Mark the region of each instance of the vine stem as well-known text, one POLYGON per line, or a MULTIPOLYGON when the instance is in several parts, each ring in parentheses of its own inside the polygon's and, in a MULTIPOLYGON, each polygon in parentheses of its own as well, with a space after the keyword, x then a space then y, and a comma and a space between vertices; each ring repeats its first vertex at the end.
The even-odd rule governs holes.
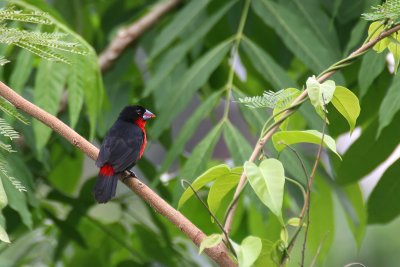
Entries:
MULTIPOLYGON (((94 160, 98 158, 99 149, 92 144, 56 117, 50 114, 22 97, 1 81, 0 84, 0 96, 4 98, 17 108, 25 112, 46 125, 65 139, 83 152, 89 157, 94 160)), ((125 177, 120 179, 126 186, 134 192, 152 207, 157 212, 163 216, 184 233, 198 247, 206 235, 182 214, 171 206, 147 186, 135 177, 128 173, 128 178, 125 177)), ((218 246, 211 248, 205 250, 205 253, 220 266, 237 266, 230 257, 224 245, 220 243, 218 246)))
MULTIPOLYGON (((356 50, 349 55, 346 59, 350 59, 353 60, 363 54, 371 48, 378 42, 384 38, 400 30, 400 25, 397 25, 392 28, 386 31, 382 32, 375 38, 365 43, 356 50)), ((281 123, 277 124, 268 131, 263 138, 261 138, 255 147, 248 161, 253 163, 257 158, 261 151, 264 145, 278 129, 280 125, 284 120, 282 120, 281 123)), ((228 209, 224 227, 225 231, 229 234, 230 232, 234 217, 235 212, 237 207, 237 201, 228 209)), ((243 172, 233 197, 233 199, 237 199, 239 196, 246 183, 247 179, 245 172, 243 172)), ((331 67, 326 70, 328 71, 323 71, 321 75, 317 79, 320 83, 326 80, 334 74, 339 68, 331 68, 331 67)), ((308 97, 306 89, 293 101, 292 106, 296 105, 300 102, 308 97)), ((286 120, 290 112, 288 111, 282 115, 286 120)), ((335 64, 331 65, 336 67, 335 64)))

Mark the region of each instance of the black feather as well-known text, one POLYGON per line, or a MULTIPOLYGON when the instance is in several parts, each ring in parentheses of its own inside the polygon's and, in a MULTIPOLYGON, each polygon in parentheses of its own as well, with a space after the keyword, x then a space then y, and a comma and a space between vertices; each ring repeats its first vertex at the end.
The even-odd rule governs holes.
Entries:
POLYGON ((112 199, 115 195, 116 194, 116 190, 119 174, 118 174, 111 176, 104 176, 100 174, 99 174, 95 185, 93 189, 94 196, 97 202, 100 203, 105 203, 112 199))

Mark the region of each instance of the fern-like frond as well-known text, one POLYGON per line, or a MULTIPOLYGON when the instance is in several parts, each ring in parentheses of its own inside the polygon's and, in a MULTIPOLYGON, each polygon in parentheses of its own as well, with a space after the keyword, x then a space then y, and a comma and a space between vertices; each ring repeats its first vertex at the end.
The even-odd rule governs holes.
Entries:
POLYGON ((9 175, 8 170, 8 164, 4 158, 2 157, 0 157, 0 173, 5 177, 10 180, 10 181, 15 188, 20 192, 26 192, 28 191, 26 187, 16 178, 9 175))
POLYGON ((253 108, 271 108, 271 109, 284 107, 294 100, 295 94, 284 90, 281 90, 277 92, 269 91, 265 91, 262 96, 258 96, 239 98, 238 101, 239 103, 244 104, 248 107, 253 108))
POLYGON ((386 2, 381 5, 375 6, 377 7, 372 7, 373 12, 361 14, 363 15, 361 16, 366 20, 373 21, 384 20, 388 20, 393 23, 395 23, 399 22, 400 16, 400 0, 387 0, 386 2))
POLYGON ((20 137, 18 132, 14 130, 15 129, 4 120, 5 119, 0 118, 0 134, 11 139, 15 139, 20 137))
POLYGON ((3 143, 5 142, 0 141, 0 149, 2 149, 6 151, 11 153, 14 152, 18 152, 14 150, 13 150, 12 146, 8 144, 3 143))
POLYGON ((31 23, 48 25, 52 24, 52 22, 48 14, 43 12, 33 11, 24 11, 16 9, 14 6, 10 6, 12 7, 2 8, 0 10, 0 21, 3 20, 8 20, 24 22, 31 23))
POLYGON ((29 124, 29 122, 27 118, 26 118, 16 110, 16 108, 7 101, 2 98, 0 98, 0 110, 12 117, 27 125, 29 124))

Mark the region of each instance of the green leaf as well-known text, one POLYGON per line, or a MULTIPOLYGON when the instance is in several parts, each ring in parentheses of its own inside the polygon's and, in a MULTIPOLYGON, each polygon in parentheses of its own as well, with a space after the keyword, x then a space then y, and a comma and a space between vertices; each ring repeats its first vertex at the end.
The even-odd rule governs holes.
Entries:
POLYGON ((33 223, 32 220, 32 216, 28 208, 28 202, 27 204, 26 194, 17 190, 14 186, 9 179, 2 179, 4 188, 7 193, 8 203, 10 207, 18 213, 22 219, 22 221, 28 228, 32 228, 33 223))
POLYGON ((249 143, 242 134, 231 122, 227 121, 224 126, 223 136, 230 153, 230 154, 234 161, 235 165, 243 165, 245 161, 249 158, 252 152, 252 149, 249 143))
POLYGON ((399 112, 400 108, 400 92, 399 88, 400 84, 400 75, 396 75, 392 81, 392 83, 389 88, 383 99, 379 109, 379 126, 377 136, 378 138, 381 134, 383 129, 389 125, 392 121, 397 113, 399 112))
POLYGON ((0 181, 0 211, 5 207, 6 207, 8 203, 8 199, 4 188, 3 185, 1 178, 0 181))
MULTIPOLYGON (((82 71, 85 71, 86 66, 81 66, 89 63, 79 62, 83 61, 82 56, 78 55, 73 55, 74 60, 70 66, 70 71, 67 82, 68 94, 68 107, 70 122, 69 124, 71 128, 75 127, 81 113, 82 108, 84 99, 84 90, 86 90, 87 83, 85 83, 86 78, 82 76, 82 71)), ((93 73, 91 74, 88 73, 88 75, 93 75, 93 73)))
POLYGON ((165 104, 160 111, 161 113, 151 129, 151 135, 154 137, 159 137, 163 131, 169 126, 177 114, 190 102, 188 100, 193 93, 206 82, 212 73, 219 65, 231 47, 232 39, 222 42, 204 55, 193 64, 186 73, 182 74, 182 79, 177 84, 175 92, 165 104), (186 94, 183 99, 182 94, 186 94))
POLYGON ((146 86, 143 93, 143 97, 147 96, 157 88, 163 87, 163 81, 170 76, 171 72, 183 61, 185 56, 189 51, 192 47, 199 43, 199 42, 215 25, 238 0, 234 0, 228 2, 225 6, 219 9, 216 13, 211 16, 195 31, 186 39, 182 40, 182 43, 174 46, 163 53, 158 61, 156 66, 155 71, 150 80, 146 86))
POLYGON ((166 171, 178 156, 182 154, 186 144, 188 141, 196 131, 198 126, 202 120, 208 116, 213 110, 213 109, 220 97, 222 92, 216 92, 208 97, 196 110, 188 119, 185 123, 180 131, 179 135, 175 138, 172 147, 168 151, 165 157, 162 165, 159 172, 162 173, 166 171))
MULTIPOLYGON (((379 36, 379 35, 384 29, 384 25, 381 21, 378 21, 371 23, 368 30, 368 34, 371 40, 372 39, 373 39, 379 36)), ((375 44, 373 48, 376 52, 380 53, 384 51, 386 49, 390 42, 388 38, 384 38, 384 39, 375 44)))
POLYGON ((241 42, 241 46, 247 55, 258 72, 274 87, 276 91, 281 88, 291 87, 296 86, 296 82, 290 77, 284 69, 275 62, 275 60, 256 44, 248 38, 244 37, 243 41, 241 42))
POLYGON ((201 254, 204 250, 204 249, 208 248, 212 248, 218 245, 221 243, 223 238, 221 234, 212 234, 212 235, 205 237, 200 244, 199 250, 199 254, 201 254))
POLYGON ((340 184, 349 184, 358 181, 371 172, 390 156, 396 146, 399 144, 400 132, 392 129, 397 129, 400 122, 400 117, 398 114, 390 125, 384 129, 377 139, 378 123, 376 119, 366 127, 362 129, 362 134, 351 146, 346 152, 343 157, 343 160, 337 170, 336 182, 340 184))
POLYGON ((317 73, 323 70, 328 66, 335 62, 337 58, 331 50, 327 49, 325 45, 319 40, 308 26, 304 17, 300 15, 295 14, 285 6, 284 2, 277 3, 273 1, 265 0, 256 0, 252 2, 252 7, 255 13, 280 36, 285 45, 299 58, 316 73, 317 73))
POLYGON ((223 123, 220 123, 210 132, 208 134, 202 141, 198 143, 191 153, 190 158, 186 162, 179 175, 184 179, 191 181, 198 175, 206 169, 206 165, 208 161, 212 155, 214 148, 220 137, 221 132, 223 123))
MULTIPOLYGON (((193 189, 197 191, 201 189, 202 187, 220 177, 231 174, 230 173, 230 167, 224 164, 222 164, 213 167, 209 169, 201 175, 195 179, 191 185, 192 185, 193 189)), ((180 198, 178 205, 178 209, 180 209, 185 203, 193 194, 193 192, 191 188, 187 188, 180 198)))
MULTIPOLYGON (((68 72, 68 65, 61 63, 46 60, 42 59, 40 63, 36 77, 34 95, 35 104, 51 114, 55 116, 58 111, 60 101, 65 84, 68 72)), ((49 139, 52 132, 52 129, 41 122, 35 119, 32 124, 36 140, 36 149, 40 155, 44 147, 49 139)))
POLYGON ((33 54, 30 52, 26 50, 21 50, 18 55, 15 64, 15 66, 11 74, 10 79, 10 87, 15 91, 18 93, 21 93, 28 79, 33 68, 31 67, 33 64, 33 54))
POLYGON ((368 89, 374 81, 385 68, 385 55, 377 53, 373 51, 369 51, 369 52, 365 54, 362 58, 360 69, 358 75, 358 81, 360 89, 360 99, 366 94, 368 89))
MULTIPOLYGON (((277 107, 274 108, 273 111, 274 120, 275 122, 281 119, 283 115, 283 113, 279 115, 276 116, 276 114, 287 108, 292 104, 293 100, 299 96, 301 92, 298 89, 294 88, 288 88, 284 89, 285 94, 290 95, 292 95, 292 101, 285 101, 287 102, 282 101, 277 103, 277 107)), ((290 121, 291 117, 290 117, 283 121, 283 123, 278 127, 282 130, 286 130, 290 121)))
POLYGON ((254 267, 257 267, 276 266, 276 265, 272 259, 272 255, 271 255, 273 248, 274 243, 269 240, 265 239, 261 239, 262 243, 262 249, 259 256, 255 262, 254 263, 254 267))
POLYGON ((399 195, 400 185, 400 181, 399 177, 400 169, 400 161, 397 160, 394 164, 387 169, 372 192, 367 202, 368 212, 367 210, 368 218, 368 224, 384 224, 388 223, 398 217, 400 213, 400 205, 394 205, 394 203, 399 203, 400 199, 400 193, 399 195))
POLYGON ((400 37, 398 33, 396 32, 389 37, 390 42, 388 46, 389 51, 392 53, 395 61, 394 72, 396 75, 400 62, 400 44, 399 46, 400 37))
POLYGON ((365 207, 363 196, 360 185, 358 183, 354 183, 347 186, 343 187, 344 192, 347 198, 339 198, 342 200, 346 200, 346 205, 344 206, 345 210, 346 217, 349 227, 352 232, 358 248, 359 249, 361 248, 362 242, 366 232, 367 214, 366 205, 365 207))
POLYGON ((92 206, 92 208, 88 211, 88 215, 93 218, 97 220, 98 220, 104 224, 108 224, 117 223, 122 219, 123 219, 123 212, 120 204, 115 202, 111 202, 106 205, 98 205, 92 206))
POLYGON ((216 178, 214 183, 210 188, 207 199, 207 203, 209 208, 213 214, 216 214, 224 197, 233 189, 236 187, 240 179, 243 169, 242 167, 237 167, 232 169, 229 173, 223 175, 216 178))
POLYGON ((334 202, 333 201, 332 190, 326 182, 320 177, 316 175, 314 182, 315 187, 312 191, 311 195, 310 212, 310 222, 308 232, 308 240, 310 241, 308 244, 307 250, 310 255, 318 255, 316 266, 321 266, 328 253, 334 237, 335 231, 334 202))
MULTIPOLYGON (((290 218, 287 222, 286 224, 289 225, 297 227, 301 226, 300 225, 300 218, 296 217, 292 217, 294 218, 290 218)), ((306 226, 305 222, 304 224, 303 222, 303 226, 306 226)))
POLYGON ((261 252, 262 248, 262 242, 260 238, 259 237, 251 236, 247 236, 242 242, 240 246, 237 250, 236 252, 238 257, 238 265, 241 267, 248 267, 252 266, 259 256, 261 252))
POLYGON ((350 133, 355 129, 356 121, 360 113, 360 106, 359 101, 356 95, 348 89, 344 87, 340 86, 336 86, 336 87, 332 101, 332 103, 334 106, 343 116, 348 122, 350 127, 350 133))
POLYGON ((278 217, 283 225, 282 212, 282 207, 284 188, 285 179, 283 166, 279 160, 273 159, 265 159, 260 163, 259 167, 255 164, 251 162, 245 162, 244 168, 250 184, 253 189, 261 201, 278 217))
POLYGON ((318 113, 323 115, 324 109, 325 111, 324 106, 325 106, 332 100, 336 86, 335 87, 335 82, 331 80, 328 80, 322 83, 322 84, 318 82, 314 75, 313 77, 309 77, 306 82, 307 87, 306 89, 309 97, 312 104, 315 108, 318 113))
POLYGON ((0 225, 0 240, 7 243, 10 243, 10 240, 7 233, 3 227, 3 226, 0 225))
POLYGON ((205 9, 210 0, 200 0, 196 1, 191 1, 185 5, 185 6, 172 20, 157 36, 154 41, 154 45, 152 49, 150 54, 150 58, 155 58, 159 53, 173 42, 182 32, 185 28, 189 26, 192 21, 205 9))
MULTIPOLYGON (((317 145, 321 144, 322 133, 315 130, 306 130, 304 131, 283 131, 277 132, 272 136, 272 140, 275 148, 279 151, 281 151, 287 147, 285 146, 298 143, 312 143, 317 145)), ((336 144, 333 138, 325 134, 324 136, 323 145, 328 148, 333 152, 340 158, 342 157, 337 153, 336 148, 336 144)))
POLYGON ((52 168, 48 176, 50 183, 61 192, 69 196, 73 196, 79 183, 80 179, 82 175, 83 167, 83 163, 84 157, 82 152, 75 150, 71 153, 67 154, 64 147, 56 144, 52 146, 51 157, 52 168))

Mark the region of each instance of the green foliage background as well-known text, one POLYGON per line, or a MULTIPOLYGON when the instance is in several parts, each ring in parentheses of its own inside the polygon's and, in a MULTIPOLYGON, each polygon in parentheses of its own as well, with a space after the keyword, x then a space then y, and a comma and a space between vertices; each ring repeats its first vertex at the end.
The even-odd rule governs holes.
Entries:
MULTIPOLYGON (((47 12, 57 21, 55 29, 71 34, 88 48, 89 55, 67 55, 71 65, 45 60, 13 46, 0 46, 0 52, 12 62, 0 69, 0 79, 31 101, 57 116, 86 137, 97 142, 101 140, 123 106, 140 102, 158 116, 148 126, 149 147, 137 167, 143 180, 167 201, 176 207, 183 191, 179 179, 193 180, 210 167, 224 162, 240 167, 249 157, 264 123, 271 114, 264 109, 250 109, 233 101, 244 96, 260 95, 266 90, 276 91, 289 87, 301 88, 309 76, 317 74, 362 44, 367 35, 368 23, 359 17, 373 5, 381 4, 375 0, 342 1, 336 0, 252 0, 242 35, 237 33, 245 0, 197 0, 185 1, 121 55, 113 67, 100 75, 92 49, 98 53, 104 50, 119 28, 136 20, 146 13, 156 1, 134 0, 102 1, 78 0, 69 1, 55 0, 50 2, 29 0, 21 7, 29 7, 47 12), (237 49, 245 75, 244 79, 231 73, 231 52, 240 37, 240 43, 237 49), (226 99, 226 87, 233 84, 232 98, 226 99)), ((11 244, 0 243, 0 266, 151 266, 157 263, 163 266, 208 266, 213 264, 204 256, 199 256, 195 247, 181 233, 123 186, 118 187, 117 199, 106 205, 95 205, 91 192, 95 175, 94 163, 88 160, 76 149, 36 121, 29 125, 9 120, 24 138, 14 145, 19 152, 6 155, 10 173, 24 184, 28 192, 20 192, 3 176, 2 180, 8 199, 8 205, 2 211, 0 222, 10 236, 11 244)), ((361 262, 367 266, 397 266, 400 242, 394 233, 399 231, 399 161, 395 162, 384 174, 369 196, 363 194, 358 182, 389 157, 399 143, 400 78, 391 74, 386 66, 385 55, 370 51, 356 63, 334 75, 332 79, 353 91, 360 99, 361 113, 357 122, 362 134, 343 155, 341 161, 332 153, 327 154, 317 173, 312 195, 307 262, 311 261, 321 247, 317 262, 317 266, 341 266, 351 262, 361 262)), ((232 231, 232 239, 239 244, 249 235, 261 237, 265 247, 279 239, 280 229, 278 219, 267 210, 248 187, 239 204, 232 231)), ((192 197, 180 210, 207 234, 217 233, 218 229, 200 203, 192 197)), ((289 129, 304 130, 310 129, 321 130, 323 122, 307 102, 289 122, 289 129)), ((287 218, 297 216, 303 199, 297 188, 287 183, 282 209, 287 218)), ((301 166, 291 151, 285 150, 279 155, 287 175, 305 185, 301 166)), ((334 138, 348 132, 347 122, 333 109, 329 109, 328 134, 334 138)), ((296 146, 309 172, 315 157, 315 147, 296 146)), ((233 188, 221 202, 216 217, 221 218, 233 194, 233 188)), ((291 257, 290 266, 296 266, 301 252, 298 247, 291 257)), ((278 152, 268 143, 266 153, 276 157, 278 152)), ((206 198, 208 189, 199 193, 206 198)))

